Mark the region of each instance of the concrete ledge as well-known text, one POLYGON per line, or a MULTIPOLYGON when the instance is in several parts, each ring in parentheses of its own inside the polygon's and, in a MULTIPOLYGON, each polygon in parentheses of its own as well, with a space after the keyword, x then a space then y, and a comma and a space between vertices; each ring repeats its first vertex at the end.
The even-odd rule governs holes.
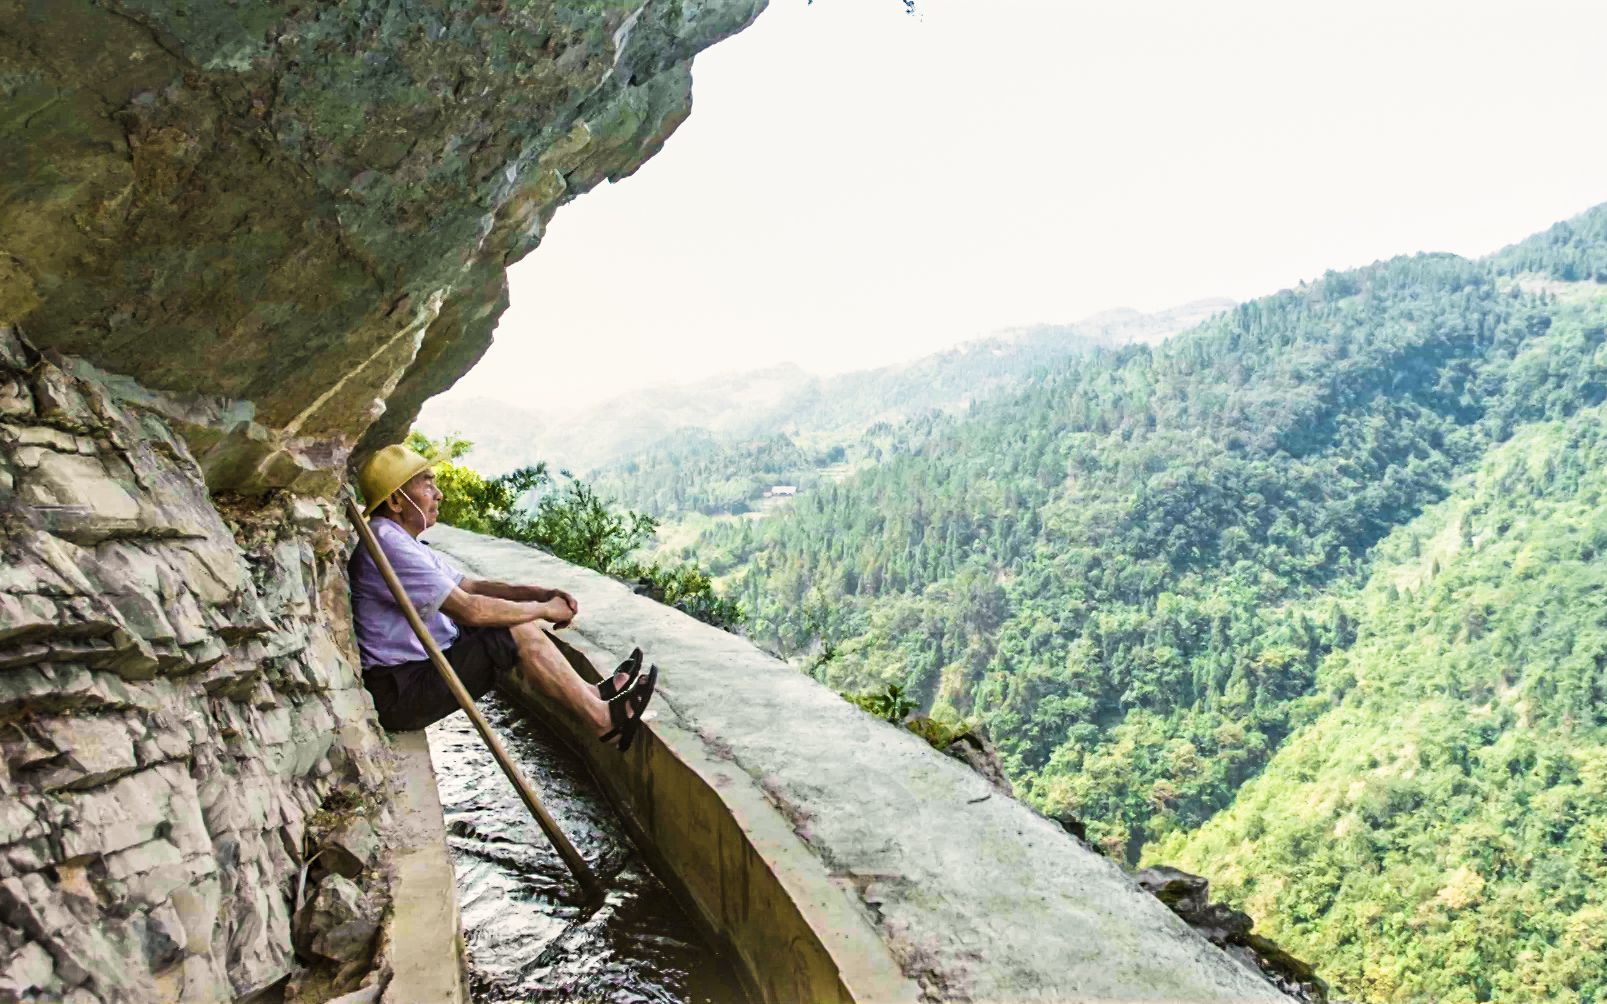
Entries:
POLYGON ((425 732, 393 733, 398 798, 391 808, 395 815, 393 860, 395 871, 393 914, 385 938, 385 955, 393 973, 381 999, 386 1004, 468 1004, 469 998, 465 977, 463 945, 454 871, 446 841, 444 818, 425 732))
POLYGON ((660 874, 729 951, 756 999, 764 1001, 1080 1001, 1284 1001, 1285 997, 1205 941, 1119 870, 1022 804, 999 796, 982 777, 903 730, 877 721, 749 643, 630 592, 623 585, 515 543, 436 526, 424 538, 476 576, 556 586, 574 593, 582 607, 575 626, 559 635, 574 655, 606 670, 638 644, 661 671, 648 734, 624 757, 579 732, 530 694, 516 695, 566 737, 587 762, 660 874))
MULTIPOLYGON (((710 752, 666 714, 655 715, 625 757, 593 740, 587 729, 552 711, 535 692, 516 686, 512 695, 581 754, 655 871, 689 911, 704 934, 732 960, 746 990, 755 1001, 848 1004, 855 1001, 918 1001, 919 989, 906 978, 874 929, 833 886, 829 872, 797 837, 786 820, 735 763, 710 752)), ((593 680, 619 660, 568 631, 558 642, 572 662, 593 680)))

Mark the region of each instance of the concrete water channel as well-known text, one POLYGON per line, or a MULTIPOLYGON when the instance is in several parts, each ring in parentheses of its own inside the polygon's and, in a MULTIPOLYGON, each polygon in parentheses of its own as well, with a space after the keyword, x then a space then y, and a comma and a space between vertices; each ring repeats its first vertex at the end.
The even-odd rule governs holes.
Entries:
MULTIPOLYGON (((532 756, 538 783, 571 817, 582 851, 618 877, 614 906, 580 921, 554 884, 558 874, 534 866, 543 840, 515 811, 505 781, 489 771, 437 772, 465 876, 463 910, 469 937, 485 944, 490 968, 476 978, 486 985, 528 986, 508 999, 539 999, 552 987, 598 975, 599 1000, 719 1000, 737 982, 752 1002, 1123 1001, 1253 1002, 1289 999, 1202 938, 1109 861, 1081 846, 1059 827, 906 731, 871 717, 747 642, 632 593, 626 586, 523 546, 438 525, 423 538, 474 575, 560 587, 580 599, 581 616, 559 636, 572 662, 593 676, 638 645, 660 668, 659 691, 637 743, 624 757, 545 711, 532 694, 508 696, 540 722, 534 729, 508 703, 491 702, 504 730, 529 752, 552 737, 574 754, 597 783, 614 815, 549 771, 559 749, 532 756), (714 965, 690 929, 730 963, 729 978, 714 965), (512 910, 520 902, 551 901, 550 912, 512 910), (687 974, 663 980, 653 959, 687 974), (594 953, 568 955, 590 938, 594 953), (668 896, 648 878, 648 863, 668 896)), ((470 757, 466 732, 447 729, 435 735, 442 757, 470 757)))
POLYGON ((598 908, 577 901, 573 880, 464 716, 455 714, 427 731, 457 883, 470 989, 479 1004, 586 1001, 613 1004, 737 1004, 746 1000, 735 972, 698 931, 679 904, 643 861, 582 762, 515 704, 494 695, 481 702, 482 710, 549 810, 610 890, 598 908))

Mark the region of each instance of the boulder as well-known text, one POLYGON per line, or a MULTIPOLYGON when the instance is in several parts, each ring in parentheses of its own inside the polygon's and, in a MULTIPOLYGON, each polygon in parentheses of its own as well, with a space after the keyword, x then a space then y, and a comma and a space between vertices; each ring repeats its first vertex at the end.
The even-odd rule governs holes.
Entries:
POLYGON ((1268 939, 1251 932, 1255 921, 1248 915, 1223 904, 1210 902, 1208 879, 1168 866, 1158 865, 1143 869, 1134 875, 1140 886, 1156 897, 1193 928, 1248 968, 1258 973, 1289 996, 1309 1004, 1327 1004, 1328 985, 1319 978, 1311 965, 1296 958, 1268 939))
POLYGON ((355 817, 345 821, 322 840, 320 860, 329 871, 350 879, 356 879, 375 862, 380 850, 380 840, 373 827, 366 818, 355 817))
POLYGON ((943 748, 943 752, 971 766, 1005 796, 1014 797, 1013 786, 1006 773, 998 753, 983 728, 978 726, 961 734, 943 748))
POLYGON ((298 941, 309 955, 339 964, 346 964, 366 959, 371 951, 383 912, 382 905, 362 891, 353 881, 339 874, 328 874, 318 885, 315 893, 295 919, 298 941))

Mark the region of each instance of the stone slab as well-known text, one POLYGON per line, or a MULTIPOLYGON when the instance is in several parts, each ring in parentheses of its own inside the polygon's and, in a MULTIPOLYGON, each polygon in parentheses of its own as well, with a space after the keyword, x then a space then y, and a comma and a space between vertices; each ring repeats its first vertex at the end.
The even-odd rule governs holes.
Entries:
POLYGON ((631 592, 624 585, 516 543, 437 526, 424 538, 476 576, 560 587, 578 597, 581 615, 559 637, 593 664, 608 667, 637 645, 660 667, 659 693, 648 721, 651 735, 624 757, 580 734, 528 694, 521 698, 572 739, 666 880, 728 945, 759 1000, 1098 1002, 1235 1002, 1288 1000, 1203 939, 1109 861, 1083 848, 1053 822, 995 791, 984 778, 905 731, 868 716, 819 684, 743 640, 631 592))
POLYGON ((423 1002, 466 1004, 470 1001, 464 973, 463 946, 454 872, 445 838, 444 818, 425 732, 394 733, 396 801, 392 803, 394 848, 393 912, 386 938, 388 959, 393 973, 381 999, 384 1004, 419 1004, 423 1002))

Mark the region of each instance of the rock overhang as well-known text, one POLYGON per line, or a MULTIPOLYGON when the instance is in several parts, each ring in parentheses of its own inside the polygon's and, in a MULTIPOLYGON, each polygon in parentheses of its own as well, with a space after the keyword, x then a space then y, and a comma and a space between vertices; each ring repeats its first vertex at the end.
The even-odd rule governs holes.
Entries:
MULTIPOLYGON (((317 819, 362 793, 386 790, 388 752, 357 671, 343 569, 349 545, 333 494, 358 443, 399 437, 424 398, 448 386, 482 354, 506 299, 505 266, 533 248, 556 207, 592 185, 633 172, 688 113, 692 55, 755 17, 765 1, 349 0, 315 4, 138 0, 0 0, 0 635, 0 997, 105 1001, 218 1000, 273 992, 306 999, 315 973, 293 891, 299 868, 316 858, 317 819)), ((385 880, 367 875, 364 910, 384 899, 385 880)))
POLYGON ((647 0, 399 0, 321 4, 187 4, 164 0, 73 0, 45 5, 10 0, 0 7, 0 49, 10 70, 0 92, 0 123, 13 161, 0 180, 0 323, 20 327, 33 344, 135 379, 193 418, 211 409, 216 420, 190 429, 215 490, 328 489, 314 472, 340 463, 361 440, 373 445, 401 437, 425 398, 448 387, 482 355, 506 300, 505 267, 533 249, 558 206, 599 183, 624 177, 653 155, 690 110, 690 60, 699 50, 751 23, 767 0, 715 0, 693 4, 647 0))

